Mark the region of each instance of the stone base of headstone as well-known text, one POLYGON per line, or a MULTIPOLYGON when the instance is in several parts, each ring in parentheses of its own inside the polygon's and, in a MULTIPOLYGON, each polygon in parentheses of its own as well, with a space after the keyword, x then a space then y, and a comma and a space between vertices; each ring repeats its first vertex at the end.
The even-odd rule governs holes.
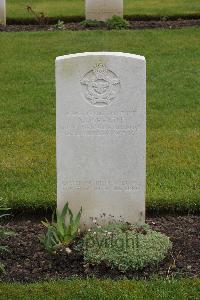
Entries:
POLYGON ((105 21, 115 15, 118 16, 123 17, 123 0, 84 0, 86 1, 85 3, 86 19, 88 20, 92 20, 105 21))

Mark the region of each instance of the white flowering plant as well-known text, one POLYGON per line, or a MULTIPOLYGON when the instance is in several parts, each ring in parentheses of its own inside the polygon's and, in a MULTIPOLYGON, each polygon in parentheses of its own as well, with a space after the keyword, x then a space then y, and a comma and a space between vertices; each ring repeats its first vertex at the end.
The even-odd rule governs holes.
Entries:
POLYGON ((117 268, 124 272, 128 270, 137 270, 142 269, 148 265, 156 264, 163 260, 172 246, 170 239, 165 235, 159 232, 153 230, 146 224, 141 226, 137 225, 133 225, 126 223, 114 223, 101 227, 96 226, 86 233, 83 243, 83 250, 85 263, 96 265, 104 263, 112 268, 117 268))

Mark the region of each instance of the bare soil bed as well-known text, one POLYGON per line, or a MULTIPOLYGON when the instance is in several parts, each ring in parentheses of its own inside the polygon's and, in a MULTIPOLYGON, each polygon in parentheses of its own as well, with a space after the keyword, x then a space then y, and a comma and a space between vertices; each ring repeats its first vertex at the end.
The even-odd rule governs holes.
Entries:
MULTIPOLYGON (((200 19, 179 19, 177 20, 167 20, 133 21, 129 21, 130 25, 127 29, 134 29, 132 30, 141 29, 151 29, 155 28, 172 29, 187 27, 200 26, 200 19)), ((34 24, 26 25, 21 25, 23 24, 18 25, 14 24, 16 25, 10 25, 4 26, 0 25, 0 31, 12 32, 29 31, 49 31, 58 30, 56 26, 54 25, 32 25, 34 24)), ((95 29, 109 30, 105 24, 101 23, 97 26, 86 26, 80 23, 76 22, 71 22, 69 23, 65 23, 63 27, 62 25, 62 30, 71 30, 75 31, 80 30, 97 30, 95 29)))
POLYGON ((5 226, 10 229, 14 230, 18 235, 0 240, 0 245, 7 245, 11 252, 5 252, 0 254, 0 261, 5 264, 7 274, 0 273, 0 281, 15 282, 34 282, 48 279, 67 278, 77 276, 83 278, 93 276, 100 278, 108 278, 118 279, 126 277, 130 279, 148 278, 154 275, 166 277, 176 276, 191 277, 200 277, 200 216, 163 216, 161 217, 148 217, 147 222, 153 229, 164 233, 169 236, 173 244, 172 250, 163 262, 153 267, 148 267, 138 272, 131 271, 123 273, 116 269, 111 269, 104 264, 98 266, 90 266, 84 263, 83 257, 82 253, 75 249, 77 241, 70 245, 72 252, 68 254, 65 250, 55 255, 47 253, 41 244, 38 237, 45 231, 39 220, 32 218, 28 220, 14 219, 8 222, 5 226))

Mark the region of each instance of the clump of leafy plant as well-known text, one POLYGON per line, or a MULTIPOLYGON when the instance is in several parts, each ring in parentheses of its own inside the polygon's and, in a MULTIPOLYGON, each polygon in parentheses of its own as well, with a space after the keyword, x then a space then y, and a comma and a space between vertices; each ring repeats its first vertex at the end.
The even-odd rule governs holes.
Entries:
POLYGON ((106 20, 106 24, 109 30, 110 29, 116 29, 120 30, 123 29, 127 29, 129 25, 129 22, 119 16, 114 16, 111 18, 106 20))
POLYGON ((115 267, 122 271, 143 269, 146 265, 152 265, 158 263, 164 259, 168 251, 172 246, 172 244, 168 237, 158 232, 151 230, 148 225, 136 226, 126 223, 114 223, 102 227, 98 226, 88 231, 83 240, 83 249, 85 262, 95 265, 96 264, 104 263, 113 268, 115 267))
POLYGON ((46 16, 45 15, 43 12, 36 12, 29 4, 26 8, 29 14, 30 14, 35 18, 36 22, 40 25, 47 25, 49 22, 49 18, 46 16))
POLYGON ((54 212, 52 216, 52 220, 51 224, 48 220, 42 222, 42 223, 47 229, 47 231, 45 235, 40 238, 40 240, 48 252, 56 252, 57 249, 63 247, 63 246, 67 246, 75 239, 77 235, 79 230, 80 220, 82 212, 82 207, 80 210, 76 216, 77 217, 74 217, 72 212, 69 207, 69 203, 66 203, 61 213, 57 210, 56 211, 56 219, 54 212))
MULTIPOLYGON (((4 228, 3 226, 0 226, 0 238, 5 238, 3 237, 12 236, 16 234, 14 232, 4 228)), ((0 220, 1 222, 2 218, 4 218, 10 215, 7 212, 8 210, 9 212, 10 208, 8 208, 2 205, 0 205, 0 220)), ((6 251, 10 251, 9 250, 7 246, 0 245, 0 252, 6 251)), ((4 264, 0 262, 0 271, 5 273, 4 264)))
POLYGON ((54 28, 58 30, 64 30, 65 28, 65 26, 64 21, 58 20, 57 24, 54 25, 54 28))
POLYGON ((94 28, 101 27, 105 26, 105 22, 100 21, 96 20, 85 20, 79 23, 82 25, 86 28, 94 28))

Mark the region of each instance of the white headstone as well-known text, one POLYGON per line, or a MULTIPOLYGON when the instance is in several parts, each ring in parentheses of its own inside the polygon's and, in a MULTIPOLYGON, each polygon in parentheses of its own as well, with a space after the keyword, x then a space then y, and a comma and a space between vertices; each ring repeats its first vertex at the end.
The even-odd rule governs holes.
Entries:
POLYGON ((2 25, 6 25, 6 4, 5 0, 0 0, 0 24, 2 25))
POLYGON ((123 17, 123 0, 85 0, 86 19, 89 20, 93 20, 104 21, 110 18, 115 15, 123 17))
POLYGON ((93 52, 67 55, 56 58, 57 133, 57 206, 60 211, 68 201, 73 211, 77 212, 82 205, 83 211, 81 222, 81 228, 91 226, 91 219, 96 218, 100 224, 113 219, 127 221, 131 223, 143 223, 145 219, 145 180, 146 175, 145 164, 146 156, 145 152, 146 136, 146 63, 144 57, 131 54, 112 52, 93 52))

